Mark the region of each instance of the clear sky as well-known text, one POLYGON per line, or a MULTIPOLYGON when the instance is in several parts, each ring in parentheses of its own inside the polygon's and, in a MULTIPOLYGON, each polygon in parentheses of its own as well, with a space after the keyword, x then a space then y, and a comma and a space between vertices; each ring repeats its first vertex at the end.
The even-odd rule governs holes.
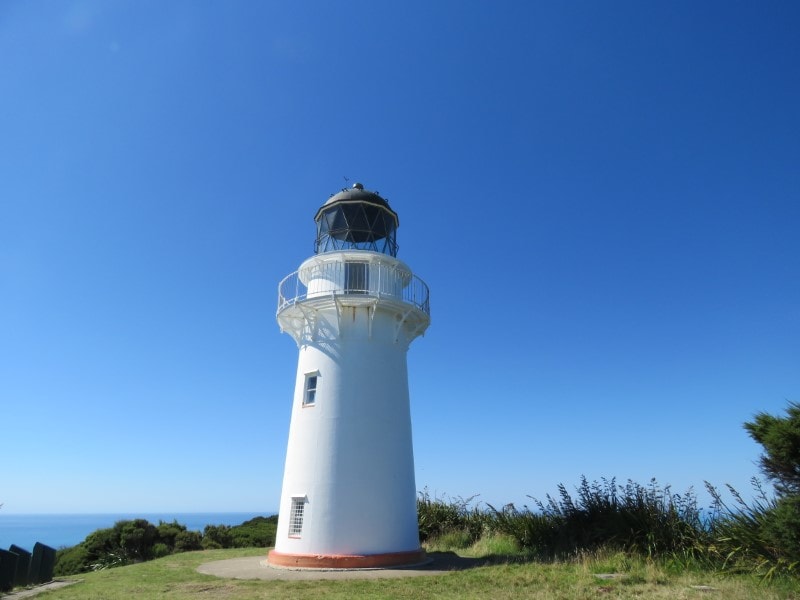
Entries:
POLYGON ((669 483, 676 492, 728 483, 747 491, 760 450, 740 426, 760 410, 778 413, 800 396, 800 6, 795 2, 499 2, 13 1, 0 2, 0 497, 4 512, 273 511, 278 505, 298 350, 275 322, 277 283, 313 252, 315 211, 330 195, 355 180, 387 197, 400 216, 399 255, 431 288, 432 326, 409 350, 409 372, 418 489, 502 505, 576 485, 581 475, 669 483))

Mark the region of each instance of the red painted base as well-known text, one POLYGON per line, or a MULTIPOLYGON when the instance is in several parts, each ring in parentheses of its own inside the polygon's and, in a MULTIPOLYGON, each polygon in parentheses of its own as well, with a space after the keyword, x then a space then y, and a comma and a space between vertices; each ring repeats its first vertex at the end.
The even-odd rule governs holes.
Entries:
POLYGON ((300 568, 335 569, 381 568, 422 564, 426 562, 427 558, 424 550, 420 549, 414 551, 368 555, 327 555, 293 554, 283 553, 272 550, 268 553, 268 564, 277 567, 300 568))

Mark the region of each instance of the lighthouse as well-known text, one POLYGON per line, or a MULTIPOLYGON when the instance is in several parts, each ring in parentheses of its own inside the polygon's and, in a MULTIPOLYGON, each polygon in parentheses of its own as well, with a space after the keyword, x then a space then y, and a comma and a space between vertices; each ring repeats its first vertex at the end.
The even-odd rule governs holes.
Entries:
POLYGON ((430 321, 428 286, 397 258, 398 216, 386 199, 358 183, 330 197, 319 209, 314 218, 316 225, 315 253, 279 284, 277 319, 280 329, 294 338, 299 351, 275 546, 267 558, 271 566, 303 568, 374 568, 425 563, 425 554, 419 543, 406 353, 412 341, 426 330, 430 321))

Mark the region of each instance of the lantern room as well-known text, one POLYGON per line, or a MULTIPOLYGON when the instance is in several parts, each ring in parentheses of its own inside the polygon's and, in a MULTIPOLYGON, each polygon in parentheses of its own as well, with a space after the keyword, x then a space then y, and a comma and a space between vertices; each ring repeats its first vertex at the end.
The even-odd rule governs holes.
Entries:
POLYGON ((314 219, 317 225, 317 235, 315 243, 315 254, 344 250, 366 250, 389 255, 393 257, 397 255, 396 229, 399 225, 398 216, 390 207, 387 201, 376 193, 364 189, 362 184, 356 182, 350 189, 346 189, 330 197, 318 211, 314 219))

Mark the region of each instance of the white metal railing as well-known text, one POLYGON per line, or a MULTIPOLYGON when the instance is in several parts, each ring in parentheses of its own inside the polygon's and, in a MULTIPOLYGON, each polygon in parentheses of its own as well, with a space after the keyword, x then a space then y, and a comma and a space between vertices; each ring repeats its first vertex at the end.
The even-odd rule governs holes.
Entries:
POLYGON ((348 295, 395 299, 412 305, 430 316, 429 288, 423 280, 408 271, 389 264, 354 261, 337 261, 317 264, 291 273, 279 283, 278 313, 297 302, 312 298, 348 295))

